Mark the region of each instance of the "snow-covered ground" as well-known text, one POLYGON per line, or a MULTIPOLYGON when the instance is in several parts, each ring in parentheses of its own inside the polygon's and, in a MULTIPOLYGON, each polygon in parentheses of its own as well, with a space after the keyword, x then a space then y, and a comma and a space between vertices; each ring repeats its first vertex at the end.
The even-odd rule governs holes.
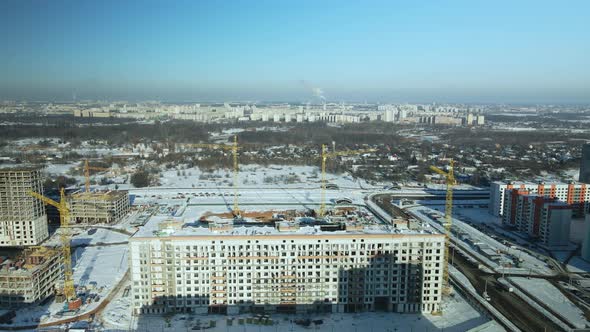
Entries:
POLYGON ((570 322, 580 328, 586 327, 586 324, 590 324, 585 318, 583 312, 576 306, 558 289, 546 280, 533 278, 511 277, 510 280, 526 290, 534 297, 541 302, 547 305, 560 314, 570 322))
MULTIPOLYGON (((210 322, 214 321, 215 327, 206 331, 303 331, 314 330, 352 332, 359 331, 440 331, 465 331, 489 323, 488 319, 475 310, 458 294, 445 300, 443 307, 444 315, 416 314, 377 313, 372 312, 353 314, 325 314, 293 315, 273 314, 269 315, 275 324, 267 326, 246 323, 245 320, 254 315, 244 315, 230 316, 178 314, 169 318, 159 315, 134 317, 130 313, 131 295, 126 297, 118 296, 118 299, 109 304, 103 312, 100 319, 105 329, 133 329, 139 331, 172 330, 190 330, 196 325, 209 326, 210 322), (307 318, 314 320, 322 320, 322 324, 316 325, 312 323, 310 327, 306 328, 293 323, 294 320, 307 318), (244 320, 243 324, 239 324, 240 319, 244 320), (227 325, 230 320, 232 325, 227 325)), ((501 327, 497 326, 485 331, 504 331, 501 327)))
POLYGON ((130 236, 106 229, 98 228, 94 228, 89 231, 85 231, 73 237, 72 238, 71 246, 84 245, 90 245, 105 244, 126 242, 130 236))
MULTIPOLYGON (((107 229, 95 227, 83 228, 73 226, 70 229, 70 234, 72 234, 72 238, 71 245, 74 246, 97 245, 126 242, 130 236, 122 233, 107 229)), ((56 246, 61 244, 61 239, 57 236, 53 236, 43 244, 45 245, 56 246)), ((58 228, 57 232, 59 235, 60 231, 58 228)))
MULTIPOLYGON (((278 186, 293 188, 319 188, 321 185, 321 174, 318 166, 294 166, 272 165, 265 167, 257 165, 244 165, 239 168, 238 179, 239 187, 274 188, 278 186)), ((182 169, 163 170, 160 179, 161 187, 188 188, 204 188, 229 187, 233 185, 233 172, 229 169, 218 169, 212 172, 204 171, 197 167, 182 169)), ((349 175, 338 175, 327 173, 327 182, 338 185, 343 188, 375 188, 363 180, 354 179, 349 175)))
POLYGON ((113 286, 122 278, 128 267, 128 246, 125 244, 106 246, 77 248, 72 255, 73 265, 73 273, 75 284, 86 286, 94 281, 98 287, 104 286, 105 288, 109 288, 113 286))

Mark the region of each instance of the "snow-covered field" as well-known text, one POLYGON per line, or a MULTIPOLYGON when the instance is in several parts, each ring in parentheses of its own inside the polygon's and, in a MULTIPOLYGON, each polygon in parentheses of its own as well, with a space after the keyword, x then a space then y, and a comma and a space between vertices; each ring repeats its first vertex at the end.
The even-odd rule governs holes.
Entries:
POLYGON ((105 244, 126 242, 130 236, 123 234, 119 233, 111 230, 99 228, 95 228, 89 233, 88 231, 84 231, 77 235, 72 238, 71 246, 84 245, 90 245, 105 244))
MULTIPOLYGON (((321 185, 321 174, 318 166, 294 166, 272 165, 265 167, 257 165, 245 165, 240 167, 238 178, 239 187, 274 188, 278 186, 293 188, 319 188, 321 185)), ((196 167, 192 168, 167 170, 162 172, 160 179, 161 187, 190 188, 204 188, 228 187, 233 185, 233 174, 231 170, 227 169, 218 169, 212 172, 208 172, 196 167)), ((328 173, 327 178, 328 183, 332 183, 344 188, 375 188, 362 180, 353 179, 350 175, 336 175, 328 173)))

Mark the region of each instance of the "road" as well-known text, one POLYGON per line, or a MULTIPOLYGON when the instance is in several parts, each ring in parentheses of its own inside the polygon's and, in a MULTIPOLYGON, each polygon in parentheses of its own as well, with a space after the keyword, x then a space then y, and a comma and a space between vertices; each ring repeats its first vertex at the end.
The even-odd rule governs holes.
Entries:
POLYGON ((453 266, 466 276, 480 295, 484 292, 486 282, 487 280, 487 291, 491 299, 491 304, 507 318, 510 320, 522 330, 534 332, 539 331, 564 331, 562 329, 516 295, 504 290, 494 275, 485 273, 472 263, 468 261, 460 254, 454 254, 453 266))
MULTIPOLYGON (((520 328, 523 331, 537 332, 538 331, 563 331, 563 329, 548 319, 541 313, 516 295, 504 290, 500 285, 495 275, 483 272, 473 263, 470 262, 459 254, 455 254, 453 260, 453 265, 468 278, 479 294, 484 292, 486 282, 487 280, 487 291, 491 299, 491 304, 507 318, 520 328)), ((376 196, 375 202, 384 210, 394 214, 405 214, 405 212, 393 206, 387 197, 380 196, 376 196)))

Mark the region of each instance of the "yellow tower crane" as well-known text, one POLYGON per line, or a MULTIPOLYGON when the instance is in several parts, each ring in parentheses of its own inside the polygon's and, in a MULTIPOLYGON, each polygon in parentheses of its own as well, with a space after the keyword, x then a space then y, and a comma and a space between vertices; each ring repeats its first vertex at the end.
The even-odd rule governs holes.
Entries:
POLYGON ((369 152, 374 152, 376 149, 351 150, 343 151, 338 151, 328 152, 326 144, 322 144, 321 157, 321 172, 322 170, 321 179, 321 198, 319 212, 319 217, 324 217, 326 210, 326 162, 328 158, 333 158, 341 156, 357 155, 369 152))
POLYGON ((89 163, 87 159, 86 159, 84 163, 85 186, 85 191, 87 194, 90 190, 90 170, 103 171, 107 171, 110 169, 108 168, 99 167, 93 166, 89 166, 89 163))
POLYGON ((51 205, 57 208, 60 214, 60 235, 62 256, 64 268, 64 286, 63 293, 65 296, 67 301, 75 300, 75 293, 72 269, 70 242, 69 213, 64 188, 62 188, 60 192, 60 202, 57 202, 36 192, 30 191, 29 194, 46 204, 51 205))
POLYGON ((233 145, 218 144, 202 143, 198 143, 182 144, 185 146, 199 148, 219 149, 228 150, 232 151, 233 163, 233 181, 234 197, 233 208, 232 212, 236 217, 241 214, 238 203, 238 176, 239 172, 238 159, 238 144, 237 135, 234 135, 233 145))
POLYGON ((446 183, 445 217, 445 220, 443 225, 445 229, 445 247, 444 251, 445 259, 443 269, 443 290, 448 294, 450 291, 448 264, 449 260, 449 246, 452 222, 453 194, 453 187, 456 183, 454 175, 454 162, 451 158, 448 171, 446 171, 434 166, 430 166, 431 170, 445 177, 446 183))

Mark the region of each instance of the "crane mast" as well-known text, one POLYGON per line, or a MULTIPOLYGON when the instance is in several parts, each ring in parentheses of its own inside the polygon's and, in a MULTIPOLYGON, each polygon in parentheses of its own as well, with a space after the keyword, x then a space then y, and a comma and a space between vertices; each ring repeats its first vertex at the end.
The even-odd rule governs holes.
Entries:
POLYGON ((87 158, 84 163, 85 186, 85 191, 86 193, 90 192, 90 170, 104 171, 108 171, 110 169, 106 168, 99 167, 93 166, 89 166, 89 163, 87 158))
POLYGON ((437 167, 430 166, 431 170, 445 177, 446 185, 445 214, 445 220, 443 225, 445 230, 445 242, 444 255, 445 259, 443 269, 443 289, 448 293, 450 292, 449 275, 448 267, 449 259, 449 252, 450 238, 452 223, 453 195, 453 187, 456 183, 456 180, 454 176, 454 162, 451 158, 448 172, 437 167))
POLYGON ((60 214, 60 236, 62 256, 64 271, 64 287, 63 292, 67 301, 73 300, 75 297, 75 293, 72 269, 69 221, 69 207, 68 209, 64 188, 61 188, 60 193, 60 202, 57 202, 36 192, 30 191, 29 194, 34 197, 40 200, 45 204, 53 206, 57 208, 60 214))

